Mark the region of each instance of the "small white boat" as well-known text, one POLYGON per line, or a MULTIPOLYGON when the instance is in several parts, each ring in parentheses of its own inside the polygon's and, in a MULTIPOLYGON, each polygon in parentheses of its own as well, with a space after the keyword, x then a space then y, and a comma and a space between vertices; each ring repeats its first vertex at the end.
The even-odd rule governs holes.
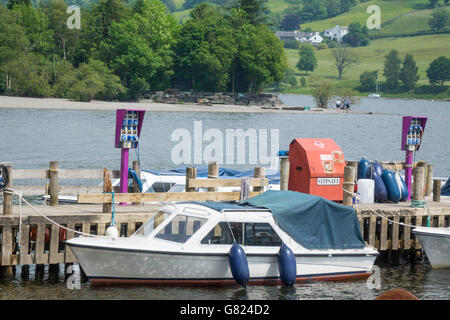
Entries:
POLYGON ((249 284, 277 284, 281 282, 278 256, 282 244, 289 247, 295 258, 291 261, 295 268, 294 281, 315 280, 337 280, 363 278, 369 277, 372 272, 372 267, 378 253, 373 247, 367 246, 362 238, 357 217, 352 208, 342 206, 322 198, 290 191, 267 191, 243 204, 220 202, 200 202, 169 204, 164 207, 129 237, 79 237, 68 240, 66 244, 70 248, 92 284, 106 285, 111 284, 198 285, 224 285, 238 283, 231 269, 230 250, 235 243, 243 247, 249 272, 249 284), (295 202, 281 217, 279 210, 275 208, 276 215, 270 209, 249 204, 254 200, 272 203, 279 201, 295 202), (291 215, 293 208, 298 208, 300 202, 302 208, 299 212, 301 219, 293 223, 291 219, 300 219, 291 215), (323 247, 318 248, 308 248, 311 244, 323 247), (290 228, 297 223, 296 228, 290 228))
POLYGON ((380 98, 381 97, 380 94, 379 94, 374 93, 367 96, 370 98, 380 98))
POLYGON ((429 227, 417 227, 412 230, 413 234, 418 238, 420 243, 424 250, 426 255, 428 258, 432 268, 450 268, 450 227, 445 228, 429 227))

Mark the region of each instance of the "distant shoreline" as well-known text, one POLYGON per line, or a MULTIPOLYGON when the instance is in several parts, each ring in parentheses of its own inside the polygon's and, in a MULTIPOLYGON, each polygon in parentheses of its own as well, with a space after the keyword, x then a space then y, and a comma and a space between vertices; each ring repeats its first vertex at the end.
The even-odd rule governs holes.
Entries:
POLYGON ((0 96, 0 109, 33 109, 56 110, 76 110, 99 111, 106 111, 124 108, 131 108, 141 109, 152 112, 209 112, 232 113, 276 113, 327 114, 372 114, 369 112, 362 112, 354 111, 346 112, 343 110, 339 110, 332 108, 325 109, 313 108, 310 110, 299 110, 292 106, 285 106, 288 110, 269 108, 258 106, 227 105, 219 104, 210 105, 190 104, 176 104, 145 102, 119 102, 101 101, 81 102, 64 99, 52 98, 34 98, 6 96, 0 96))

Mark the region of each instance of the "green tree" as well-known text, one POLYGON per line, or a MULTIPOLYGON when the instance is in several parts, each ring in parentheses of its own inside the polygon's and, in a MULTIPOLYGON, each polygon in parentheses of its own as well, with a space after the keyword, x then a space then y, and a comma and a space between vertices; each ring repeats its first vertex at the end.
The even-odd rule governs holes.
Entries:
POLYGON ((102 42, 100 46, 104 59, 109 62, 109 66, 120 78, 123 86, 128 87, 128 98, 137 98, 148 89, 161 89, 167 87, 169 78, 172 73, 173 53, 171 48, 177 25, 172 15, 167 13, 165 5, 158 0, 137 0, 133 9, 134 13, 131 18, 112 23, 109 29, 109 37, 102 42))
POLYGON ((398 51, 396 50, 391 50, 388 55, 385 56, 384 72, 383 74, 385 77, 387 86, 393 89, 397 87, 398 85, 398 81, 400 80, 401 66, 401 60, 398 55, 398 51))
POLYGON ((428 23, 431 29, 434 30, 440 30, 444 28, 445 28, 448 23, 450 15, 449 13, 445 7, 438 7, 433 10, 432 16, 429 20, 428 23))
POLYGON ((369 44, 369 40, 368 29, 366 26, 361 26, 361 24, 359 23, 351 23, 349 26, 348 30, 348 34, 345 35, 342 39, 343 41, 353 47, 362 46, 366 46, 369 44))
POLYGON ((237 0, 235 8, 239 8, 243 10, 247 15, 248 19, 251 24, 256 25, 267 22, 269 11, 265 6, 265 0, 237 0))
POLYGON ((300 19, 301 23, 302 23, 324 19, 326 18, 328 14, 326 5, 324 0, 308 0, 303 2, 303 7, 300 13, 300 19))
POLYGON ((31 0, 9 0, 7 4, 7 8, 9 9, 13 9, 16 5, 31 6, 31 0))
POLYGON ((429 0, 431 8, 434 8, 437 4, 439 1, 440 0, 429 0))
POLYGON ((418 68, 415 61, 414 60, 413 56, 409 54, 407 54, 404 59, 400 75, 400 79, 405 87, 406 87, 411 91, 414 87, 419 78, 418 72, 418 68))
POLYGON ((302 44, 299 50, 299 60, 296 66, 300 71, 305 71, 307 76, 308 72, 308 71, 313 72, 315 68, 316 66, 317 68, 317 59, 315 55, 313 46, 312 46, 308 44, 302 44))
POLYGON ((450 80, 450 59, 447 58, 443 56, 440 56, 432 62, 426 72, 430 83, 432 84, 436 84, 440 83, 443 86, 445 82, 450 80))
POLYGON ((329 102, 333 96, 334 86, 328 81, 322 78, 318 77, 311 77, 310 80, 311 78, 310 84, 312 88, 312 95, 316 103, 317 107, 322 108, 327 108, 329 102))
POLYGON ((376 86, 377 75, 377 71, 364 71, 360 76, 360 86, 361 90, 368 92, 374 90, 374 89, 376 86))
POLYGON ((357 56, 352 52, 350 48, 347 47, 343 44, 341 43, 340 42, 332 52, 335 59, 335 65, 337 69, 339 79, 342 79, 343 74, 345 70, 351 67, 359 62, 359 60, 357 56))

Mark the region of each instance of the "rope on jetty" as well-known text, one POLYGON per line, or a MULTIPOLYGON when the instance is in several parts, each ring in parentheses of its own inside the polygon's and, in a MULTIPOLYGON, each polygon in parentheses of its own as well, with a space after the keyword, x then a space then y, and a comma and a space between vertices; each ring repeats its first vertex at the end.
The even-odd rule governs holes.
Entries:
MULTIPOLYGON (((360 196, 357 194, 351 192, 344 189, 344 191, 348 193, 353 195, 355 199, 357 199, 359 204, 360 203, 363 204, 366 208, 381 218, 393 223, 394 223, 407 227, 414 227, 412 228, 418 227, 422 227, 420 226, 399 222, 392 220, 377 212, 368 206, 367 204, 360 200, 360 196)), ((428 209, 428 217, 427 226, 431 225, 430 224, 430 213, 428 205, 426 203, 426 205, 428 209)))
MULTIPOLYGON (((53 220, 48 217, 43 213, 32 205, 22 197, 22 193, 17 193, 14 189, 6 188, 5 188, 4 192, 9 194, 16 195, 19 197, 19 236, 20 234, 20 230, 22 217, 22 213, 21 200, 29 206, 37 213, 50 222, 58 226, 59 227, 72 232, 82 235, 93 237, 104 237, 106 236, 98 235, 94 235, 87 233, 82 232, 65 227, 59 224, 53 220)), ((19 247, 20 245, 20 240, 19 242, 19 247)))

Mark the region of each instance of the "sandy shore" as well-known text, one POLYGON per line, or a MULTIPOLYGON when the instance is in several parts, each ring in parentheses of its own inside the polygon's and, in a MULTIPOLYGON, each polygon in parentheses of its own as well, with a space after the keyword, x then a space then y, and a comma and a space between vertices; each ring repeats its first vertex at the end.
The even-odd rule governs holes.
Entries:
MULTIPOLYGON (((280 109, 266 108, 259 106, 216 105, 209 106, 193 104, 172 104, 145 102, 114 102, 102 101, 80 102, 65 99, 49 98, 30 98, 22 97, 0 96, 0 108, 21 109, 51 109, 74 110, 101 110, 103 111, 121 109, 121 108, 130 109, 134 108, 154 112, 218 112, 241 113, 299 113, 330 114, 346 114, 344 110, 314 108, 305 111, 294 108, 290 106, 284 106, 288 109, 280 109)), ((350 111, 348 114, 360 113, 361 112, 350 111)))

